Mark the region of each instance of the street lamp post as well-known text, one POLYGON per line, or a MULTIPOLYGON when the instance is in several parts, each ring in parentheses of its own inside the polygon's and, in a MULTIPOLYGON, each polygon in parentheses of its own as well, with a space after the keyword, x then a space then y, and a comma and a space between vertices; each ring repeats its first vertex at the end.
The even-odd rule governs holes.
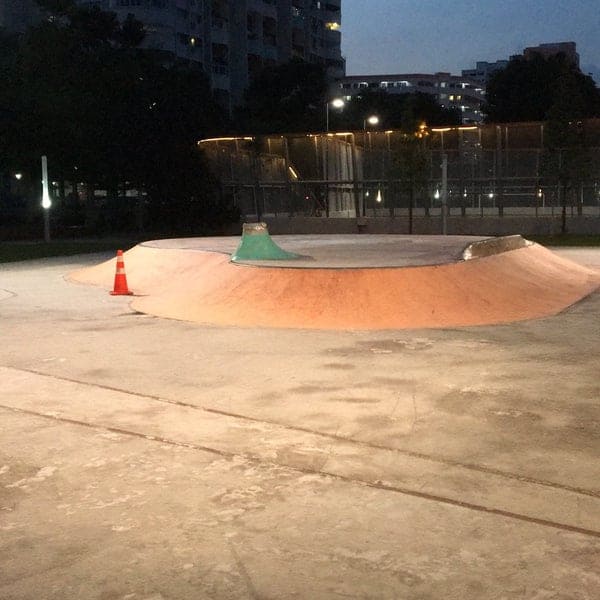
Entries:
MULTIPOLYGON (((323 166, 324 194, 324 198, 326 214, 329 217, 329 139, 327 135, 323 139, 324 143, 323 166)), ((336 98, 327 101, 325 106, 326 120, 326 133, 329 134, 329 109, 330 105, 340 110, 345 104, 344 100, 340 98, 336 98)))
POLYGON ((335 98, 335 99, 327 101, 325 107, 326 105, 326 132, 329 132, 329 111, 330 105, 338 109, 342 109, 345 104, 344 100, 340 98, 335 98))
MULTIPOLYGON (((367 148, 367 125, 374 127, 379 124, 379 117, 376 115, 371 115, 363 119, 363 144, 364 148, 366 172, 363 177, 364 180, 370 175, 372 160, 371 153, 372 149, 370 132, 368 138, 370 140, 367 148)), ((381 203, 382 201, 381 192, 379 188, 377 193, 376 202, 381 203)), ((366 211, 366 206, 363 206, 363 215, 366 211)))
POLYGON ((442 156, 442 162, 441 166, 442 170, 442 183, 441 200, 442 202, 441 207, 442 229, 442 234, 447 236, 447 213, 448 207, 447 203, 448 197, 447 172, 448 164, 448 158, 445 152, 442 156))
POLYGON ((44 238, 45 242, 50 242, 50 229, 49 210, 52 204, 49 193, 48 171, 47 166, 47 158, 45 155, 41 157, 42 175, 42 204, 44 215, 44 238))
POLYGON ((379 117, 376 115, 371 115, 363 120, 363 130, 365 130, 366 132, 367 125, 373 126, 373 127, 379 124, 379 117))

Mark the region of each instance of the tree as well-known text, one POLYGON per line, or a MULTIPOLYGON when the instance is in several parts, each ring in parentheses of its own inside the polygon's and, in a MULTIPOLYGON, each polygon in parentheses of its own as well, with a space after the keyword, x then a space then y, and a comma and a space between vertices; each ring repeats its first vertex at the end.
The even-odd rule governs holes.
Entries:
POLYGON ((491 122, 545 121, 544 150, 541 167, 542 175, 557 184, 562 210, 562 231, 566 233, 566 217, 568 196, 576 191, 591 172, 592 159, 585 137, 584 119, 600 116, 600 93, 591 77, 582 74, 576 65, 563 54, 545 57, 537 53, 531 60, 521 57, 513 58, 505 69, 494 74, 487 87, 486 121, 491 122))
POLYGON ((17 67, 18 41, 16 37, 0 31, 0 81, 4 83, 0 87, 0 149, 0 172, 11 168, 15 153, 11 150, 14 146, 14 129, 12 125, 18 111, 18 100, 16 92, 17 67), (9 82, 13 82, 12 86, 9 82))
MULTIPOLYGON (((116 198, 118 188, 131 187, 146 191, 152 204, 161 205, 167 200, 182 208, 186 200, 205 198, 214 186, 197 146, 198 139, 220 131, 226 122, 225 114, 213 98, 207 78, 197 67, 175 61, 153 51, 139 48, 144 34, 142 24, 130 17, 120 23, 114 14, 91 7, 80 7, 70 0, 39 0, 39 4, 50 13, 50 18, 28 31, 19 44, 13 47, 12 60, 2 57, 0 69, 10 75, 0 93, 0 135, 7 149, 3 164, 34 174, 39 171, 39 156, 47 154, 52 179, 81 182, 106 189, 116 198)), ((179 220, 186 224, 199 221, 190 221, 190 211, 180 210, 179 220)))
POLYGON ((564 99, 573 96, 577 97, 577 118, 595 117, 600 115, 600 92, 596 87, 592 78, 581 73, 577 67, 562 54, 546 57, 536 54, 531 60, 520 57, 513 58, 505 69, 495 72, 487 86, 485 112, 487 122, 546 121, 549 117, 553 106, 564 99))
POLYGON ((586 179, 590 177, 593 170, 594 157, 587 143, 584 121, 578 116, 585 113, 585 98, 575 92, 571 95, 567 92, 573 89, 569 75, 565 75, 556 82, 557 87, 562 91, 549 111, 545 127, 544 144, 541 167, 542 174, 549 180, 556 182, 559 192, 559 197, 561 208, 561 233, 567 233, 567 207, 569 195, 577 194, 586 179))
POLYGON ((458 125, 461 121, 458 111, 440 106, 432 95, 423 93, 399 94, 394 94, 379 90, 366 90, 352 97, 346 104, 343 111, 332 114, 331 123, 334 128, 354 130, 363 129, 365 120, 369 115, 377 115, 382 126, 388 129, 398 129, 412 133, 417 130, 420 124, 424 122, 431 126, 458 125))
POLYGON ((413 233, 413 212, 416 196, 426 190, 429 182, 430 156, 426 143, 427 130, 422 130, 405 134, 395 147, 389 177, 393 179, 400 180, 400 184, 408 193, 409 223, 409 234, 413 233))
POLYGON ((319 65, 308 63, 298 60, 293 60, 285 64, 267 67, 260 71, 250 84, 245 94, 244 103, 236 112, 237 127, 242 131, 252 133, 287 133, 320 130, 324 129, 326 93, 326 82, 324 69, 319 65))

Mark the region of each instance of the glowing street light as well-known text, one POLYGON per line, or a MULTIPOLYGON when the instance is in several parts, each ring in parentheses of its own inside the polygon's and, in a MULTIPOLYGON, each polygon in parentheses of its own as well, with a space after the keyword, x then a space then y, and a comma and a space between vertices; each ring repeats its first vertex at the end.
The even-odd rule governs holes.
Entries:
POLYGON ((330 105, 335 108, 339 110, 345 106, 345 101, 341 98, 336 98, 327 102, 326 103, 326 132, 329 132, 329 109, 330 105))
POLYGON ((15 173, 15 176, 14 174, 15 179, 19 181, 21 180, 23 176, 22 173, 18 172, 19 173, 15 173))
POLYGON ((47 166, 47 158, 45 155, 41 157, 42 169, 42 207, 45 209, 49 209, 52 205, 49 193, 48 175, 47 166))
POLYGON ((379 117, 376 115, 372 115, 363 120, 363 129, 366 130, 367 124, 374 127, 375 126, 379 124, 379 117))
POLYGON ((429 136, 429 130, 427 125, 426 122, 421 122, 419 126, 417 131, 415 132, 415 136, 420 139, 422 139, 428 136, 429 136))
POLYGON ((42 206, 44 210, 44 240, 49 243, 50 240, 49 210, 52 204, 50 197, 48 179, 47 158, 45 155, 41 157, 42 173, 42 206))

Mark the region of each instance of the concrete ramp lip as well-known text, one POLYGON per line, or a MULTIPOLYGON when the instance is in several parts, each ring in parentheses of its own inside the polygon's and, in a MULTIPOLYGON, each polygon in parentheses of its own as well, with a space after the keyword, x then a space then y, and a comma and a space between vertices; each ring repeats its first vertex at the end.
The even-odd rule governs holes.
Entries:
POLYGON ((533 245, 534 242, 525 239, 520 235, 506 236, 475 241, 467 246, 462 253, 463 260, 470 260, 476 258, 481 258, 533 245))
MULTIPOLYGON (((352 236, 275 236, 280 247, 298 254, 308 250, 313 260, 265 261, 250 265, 230 262, 229 257, 239 243, 239 238, 205 238, 148 242, 137 246, 125 253, 129 286, 137 296, 130 304, 134 310, 156 316, 219 326, 261 327, 340 330, 366 330, 440 328, 506 323, 555 315, 600 287, 600 273, 560 257, 544 247, 517 236, 498 238, 473 238, 457 236, 372 236, 357 234, 352 236), (338 256, 341 250, 352 255, 338 256)), ((72 279, 110 289, 114 272, 114 261, 108 262, 71 274, 72 279)))

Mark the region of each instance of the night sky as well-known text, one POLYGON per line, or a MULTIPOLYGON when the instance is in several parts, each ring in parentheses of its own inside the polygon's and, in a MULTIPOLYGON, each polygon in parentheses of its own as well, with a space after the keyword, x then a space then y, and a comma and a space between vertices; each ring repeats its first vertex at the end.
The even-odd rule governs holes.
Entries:
POLYGON ((600 82, 600 3, 595 0, 342 0, 342 51, 347 60, 347 74, 382 74, 444 71, 459 75, 462 69, 474 68, 477 60, 493 62, 522 52, 525 47, 546 43, 564 41, 576 41, 582 72, 593 74, 596 82, 600 82))

